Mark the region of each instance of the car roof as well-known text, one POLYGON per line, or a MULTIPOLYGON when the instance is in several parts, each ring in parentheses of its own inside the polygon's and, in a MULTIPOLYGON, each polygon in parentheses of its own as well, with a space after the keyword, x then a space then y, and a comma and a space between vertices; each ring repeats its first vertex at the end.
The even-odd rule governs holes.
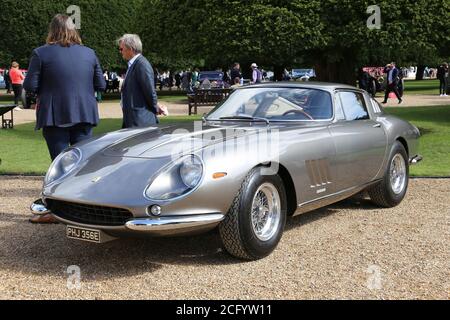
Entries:
POLYGON ((276 82, 264 83, 246 86, 240 88, 238 89, 255 88, 302 88, 319 89, 323 90, 330 91, 341 89, 348 89, 360 91, 363 91, 351 85, 333 83, 323 82, 318 82, 312 81, 314 82, 276 82))

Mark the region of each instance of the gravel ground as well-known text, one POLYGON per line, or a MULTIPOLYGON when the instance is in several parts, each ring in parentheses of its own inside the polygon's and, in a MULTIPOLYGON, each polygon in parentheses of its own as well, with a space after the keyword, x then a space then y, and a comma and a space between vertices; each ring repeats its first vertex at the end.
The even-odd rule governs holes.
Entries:
POLYGON ((383 210, 375 207, 366 201, 347 201, 307 214, 289 220, 286 232, 276 252, 264 260, 247 263, 237 261, 221 251, 218 236, 214 233, 190 238, 137 240, 133 239, 112 242, 99 246, 66 240, 64 225, 32 226, 26 221, 29 217, 28 206, 40 193, 41 178, 0 177, 0 299, 263 299, 450 299, 450 254, 449 250, 450 202, 450 180, 412 180, 408 198, 398 208, 383 210), (67 289, 67 267, 75 264, 81 268, 81 289, 67 289))

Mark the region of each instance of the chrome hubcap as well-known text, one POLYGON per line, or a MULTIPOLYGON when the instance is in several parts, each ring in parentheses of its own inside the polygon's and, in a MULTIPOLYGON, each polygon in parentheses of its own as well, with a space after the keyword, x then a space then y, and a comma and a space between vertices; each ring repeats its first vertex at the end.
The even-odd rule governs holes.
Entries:
POLYGON ((268 241, 277 233, 281 218, 281 200, 278 191, 275 186, 269 183, 265 183, 258 188, 253 199, 251 217, 253 230, 257 238, 262 241, 268 241))
POLYGON ((406 164, 404 159, 401 154, 396 154, 391 163, 390 170, 390 181, 393 192, 397 195, 401 194, 404 190, 406 185, 407 175, 406 164))

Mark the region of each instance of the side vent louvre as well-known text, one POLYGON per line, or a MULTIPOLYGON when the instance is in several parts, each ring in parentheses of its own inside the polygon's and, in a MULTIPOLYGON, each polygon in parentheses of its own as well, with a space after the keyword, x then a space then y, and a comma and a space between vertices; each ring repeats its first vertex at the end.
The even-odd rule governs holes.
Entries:
POLYGON ((330 172, 329 163, 328 159, 322 159, 320 160, 309 160, 305 161, 305 163, 311 184, 311 188, 317 188, 325 186, 332 183, 332 178, 330 172))

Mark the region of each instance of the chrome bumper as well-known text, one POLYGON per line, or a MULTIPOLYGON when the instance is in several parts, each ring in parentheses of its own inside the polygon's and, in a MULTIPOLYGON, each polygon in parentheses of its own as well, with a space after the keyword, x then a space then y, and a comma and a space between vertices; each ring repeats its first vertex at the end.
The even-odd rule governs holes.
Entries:
POLYGON ((176 231, 180 231, 186 229, 196 228, 200 228, 220 223, 225 217, 224 215, 220 214, 206 214, 204 215, 200 215, 181 217, 164 217, 152 219, 138 219, 132 220, 127 222, 125 226, 129 229, 134 231, 147 232, 176 231))
MULTIPOLYGON (((64 224, 108 231, 116 231, 120 228, 122 231, 139 232, 153 234, 173 234, 182 233, 186 231, 206 229, 210 227, 214 227, 224 220, 225 216, 220 213, 209 213, 209 214, 167 217, 141 218, 136 218, 129 221, 123 226, 115 227, 109 227, 93 225, 87 225, 63 219, 57 216, 54 217, 64 224)), ((36 200, 30 207, 31 212, 36 215, 43 215, 51 213, 44 204, 42 200, 36 200)))
POLYGON ((45 205, 41 199, 39 199, 35 201, 30 207, 31 212, 35 215, 45 215, 51 213, 46 207, 45 205))
POLYGON ((423 160, 423 157, 419 155, 418 155, 414 157, 410 160, 410 164, 413 165, 417 164, 423 160))

